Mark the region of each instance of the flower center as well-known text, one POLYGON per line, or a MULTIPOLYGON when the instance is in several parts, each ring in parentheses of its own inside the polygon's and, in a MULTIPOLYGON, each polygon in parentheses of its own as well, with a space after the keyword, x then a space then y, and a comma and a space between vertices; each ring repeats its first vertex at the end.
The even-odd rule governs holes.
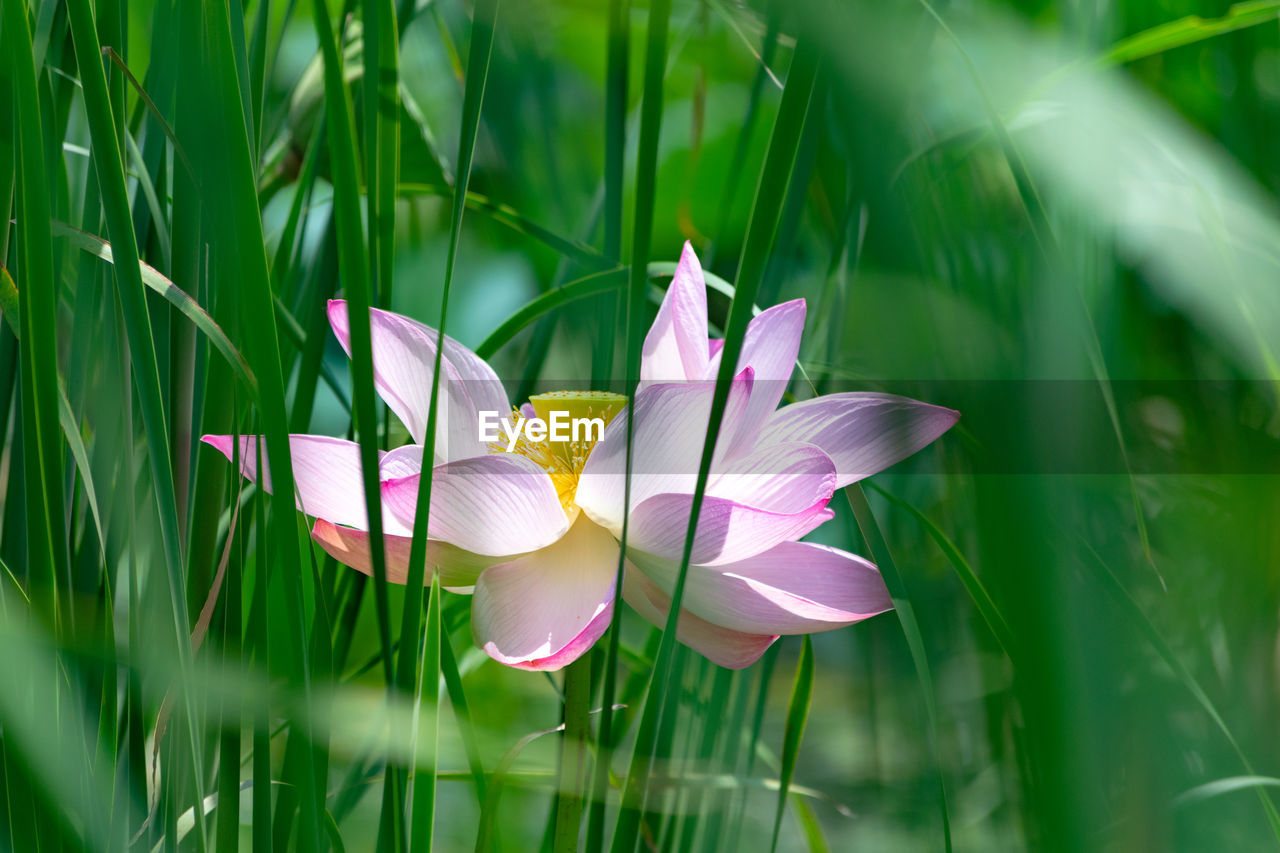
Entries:
MULTIPOLYGON (((532 441, 522 430, 512 451, 521 454, 545 469, 551 478, 565 512, 571 519, 576 518, 578 509, 574 502, 579 477, 593 446, 603 433, 603 428, 594 428, 585 422, 581 430, 576 424, 598 419, 606 426, 628 402, 626 396, 602 391, 559 391, 531 396, 530 402, 537 417, 549 425, 556 420, 573 425, 569 440, 554 440, 550 435, 543 441, 532 441)), ((491 445, 495 452, 506 452, 507 446, 491 445)), ((513 421, 520 419, 523 414, 517 410, 512 415, 513 421)))

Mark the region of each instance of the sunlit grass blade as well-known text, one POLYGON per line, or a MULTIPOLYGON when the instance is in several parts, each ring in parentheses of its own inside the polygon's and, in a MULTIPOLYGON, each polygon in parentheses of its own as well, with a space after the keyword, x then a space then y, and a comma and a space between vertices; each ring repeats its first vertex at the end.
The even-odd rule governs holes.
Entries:
POLYGON ((936 765, 939 794, 939 808, 946 851, 952 849, 951 825, 946 783, 939 743, 937 702, 935 686, 923 639, 914 609, 901 576, 861 486, 855 483, 843 490, 865 541, 890 593, 895 611, 904 633, 920 685, 927 716, 930 750, 936 765))
POLYGON ((1273 788, 1280 787, 1280 778, 1257 776, 1238 776, 1214 780, 1186 791, 1174 798, 1172 805, 1179 808, 1196 804, 1238 791, 1259 788, 1273 788))
POLYGON ((799 749, 811 706, 814 674, 812 642, 810 635, 804 635, 785 725, 778 798, 772 830, 771 851, 777 851, 781 827, 787 803, 788 794, 798 760, 799 749))
POLYGON ((1198 15, 1191 15, 1146 29, 1120 40, 1109 47, 1097 60, 1101 64, 1123 64, 1152 56, 1200 41, 1261 24, 1276 21, 1280 16, 1280 3, 1275 0, 1252 0, 1231 5, 1225 14, 1216 18, 1204 18, 1198 15))

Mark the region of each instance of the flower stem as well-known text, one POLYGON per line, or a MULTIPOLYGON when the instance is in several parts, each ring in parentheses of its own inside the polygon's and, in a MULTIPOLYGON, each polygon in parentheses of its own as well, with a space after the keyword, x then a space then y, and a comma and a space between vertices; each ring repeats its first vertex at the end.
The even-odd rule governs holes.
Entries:
POLYGON ((586 776, 589 703, 591 692, 591 674, 589 656, 583 656, 566 667, 564 679, 564 733, 562 745, 553 848, 556 853, 569 853, 576 850, 584 803, 583 795, 586 776))

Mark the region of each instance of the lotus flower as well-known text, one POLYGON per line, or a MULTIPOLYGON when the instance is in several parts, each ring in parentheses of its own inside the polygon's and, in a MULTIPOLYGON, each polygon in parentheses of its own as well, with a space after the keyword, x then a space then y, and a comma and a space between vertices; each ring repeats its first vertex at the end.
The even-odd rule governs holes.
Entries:
MULTIPOLYGON (((632 407, 618 394, 564 392, 538 396, 514 412, 493 369, 463 345, 445 336, 438 436, 434 448, 427 559, 445 589, 473 593, 471 625, 476 643, 500 663, 531 670, 557 670, 586 652, 608 627, 612 614, 624 516, 629 516, 623 598, 650 623, 664 625, 682 557, 723 342, 709 339, 704 277, 693 248, 687 246, 642 349, 641 380, 632 407), (602 437, 537 441, 528 434, 493 443, 482 440, 477 425, 484 413, 504 412, 503 429, 509 432, 519 419, 558 410, 607 422, 602 437), (625 487, 627 422, 634 417, 631 491, 628 504, 625 487)), ((796 362, 805 316, 803 299, 766 309, 750 322, 732 383, 693 544, 677 630, 679 640, 725 668, 742 668, 757 660, 780 635, 835 630, 892 608, 878 569, 860 556, 799 540, 834 515, 827 505, 836 489, 869 476, 918 451, 955 424, 957 412, 893 395, 843 392, 778 407, 796 362)), ((381 454, 379 467, 388 580, 405 583, 439 333, 391 311, 372 310, 371 317, 375 388, 416 442, 381 454)), ((368 575, 372 572, 358 444, 335 438, 294 434, 291 444, 298 507, 316 519, 312 535, 333 558, 368 575)), ((256 466, 255 438, 243 437, 240 450, 243 473, 270 490, 270 481, 256 466)), ((349 355, 350 341, 346 303, 329 302, 330 325, 349 355)), ((232 458, 232 436, 206 436, 202 439, 232 458)))

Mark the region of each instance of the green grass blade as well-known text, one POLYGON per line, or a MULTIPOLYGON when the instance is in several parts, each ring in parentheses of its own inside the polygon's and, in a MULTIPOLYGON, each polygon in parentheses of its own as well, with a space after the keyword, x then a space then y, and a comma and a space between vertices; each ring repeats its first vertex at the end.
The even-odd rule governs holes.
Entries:
MULTIPOLYGON (((439 332, 432 381, 431 401, 424 438, 424 448, 435 448, 438 421, 440 390, 450 294, 461 230, 495 35, 499 0, 480 0, 474 8, 459 135, 458 164, 451 214, 449 241, 442 287, 439 332)), ((410 554, 408 589, 421 588, 425 568, 432 479, 432 466, 424 459, 419 485, 410 554)), ((415 795, 413 832, 409 845, 419 850, 430 843, 431 821, 427 820, 419 832, 417 816, 420 811, 435 814, 436 765, 432 764, 429 783, 422 778, 426 774, 415 774, 415 790, 429 791, 430 801, 415 795)), ((411 685, 416 661, 402 639, 397 683, 407 693, 411 685)), ((406 596, 401 637, 416 635, 421 609, 413 604, 413 596, 406 596)), ((434 697, 438 684, 440 663, 438 649, 431 666, 434 679, 430 685, 434 697)), ((415 697, 415 708, 422 702, 421 688, 415 697)), ((438 582, 433 570, 433 585, 438 582)))
POLYGON ((1004 652, 1013 662, 1018 660, 1018 647, 1009 624, 996 606, 990 595, 965 558, 940 528, 913 506, 872 483, 868 482, 868 486, 894 505, 903 508, 914 516, 946 556, 976 607, 1004 652))
POLYGON ((777 808, 775 812, 770 850, 777 851, 782 821, 785 812, 788 794, 797 764, 800 745, 811 706, 814 672, 812 641, 810 635, 804 635, 785 725, 777 808))
POLYGON ((477 795, 478 802, 482 807, 486 798, 487 783, 477 738, 456 657, 448 633, 441 631, 441 669, 452 708, 459 727, 477 795))
MULTIPOLYGON (((726 228, 739 187, 739 177, 744 169, 764 87, 772 72, 770 68, 777 49, 783 3, 779 0, 771 0, 768 4, 768 19, 759 59, 748 97, 747 108, 721 192, 715 237, 716 244, 724 239, 726 228)), ((713 262, 715 246, 714 242, 704 262, 709 265, 713 262)))
POLYGON ((1219 779, 1198 786, 1184 792, 1174 799, 1172 805, 1177 808, 1193 805, 1241 790, 1272 787, 1280 787, 1280 779, 1272 777, 1252 776, 1238 776, 1219 779))
MULTIPOLYGON (((198 303, 157 270, 140 259, 138 265, 142 281, 146 286, 164 298, 196 327, 220 353, 254 399, 258 396, 257 380, 244 357, 218 324, 198 303)), ((114 253, 112 245, 98 237, 55 220, 52 225, 54 235, 68 240, 69 244, 114 266, 114 253)))
POLYGON ((335 191, 334 200, 339 246, 340 279, 345 287, 348 300, 355 422, 361 437, 361 457, 370 529, 370 540, 384 675, 389 686, 393 681, 389 603, 382 532, 380 490, 378 476, 377 437, 369 315, 370 295, 366 264, 366 248, 361 226, 359 185, 352 111, 326 0, 316 0, 316 29, 324 57, 326 126, 335 191))
POLYGON ((52 244, 45 151, 41 131, 41 113, 25 5, 10 3, 3 8, 0 33, 5 59, 6 105, 15 110, 17 183, 15 202, 18 270, 19 350, 22 441, 24 446, 24 493, 27 528, 27 571, 38 612, 53 625, 59 625, 58 585, 67 568, 67 555, 63 541, 62 442, 58 420, 58 388, 56 335, 57 285, 52 244))
MULTIPOLYGON (((360 207, 360 186, 357 170, 356 139, 351 105, 344 77, 343 59, 336 42, 327 0, 315 0, 315 24, 323 55, 325 118, 334 188, 334 200, 339 252, 340 279, 346 290, 350 336, 355 422, 358 431, 375 589, 375 600, 385 682, 390 698, 396 683, 392 651, 391 618, 384 548, 378 463, 378 423, 375 405, 370 317, 371 298, 367 248, 362 229, 360 207)), ((383 824, 379 842, 403 850, 407 845, 404 824, 404 775, 389 762, 383 793, 383 824)))
MULTIPOLYGON (((567 259, 571 259, 590 269, 609 270, 616 262, 581 240, 563 236, 534 222, 514 208, 479 193, 468 191, 465 196, 465 206, 469 210, 486 215, 489 219, 514 231, 542 243, 567 259)), ((400 183, 397 192, 400 197, 436 196, 452 198, 456 192, 453 187, 438 184, 422 183, 400 183)))
MULTIPOLYGON (((625 358, 623 379, 633 398, 639 371, 648 259, 652 234, 658 146, 663 112, 663 86, 671 5, 670 0, 658 0, 650 5, 646 41, 645 65, 638 145, 633 231, 625 314, 625 358)), ((600 751, 594 772, 593 790, 599 790, 607 780, 614 737, 612 708, 621 631, 622 608, 614 606, 606 662, 599 741, 606 747, 600 751)), ((621 851, 635 846, 643 794, 638 781, 632 787, 631 802, 620 815, 613 835, 612 850, 621 851)), ((625 512, 622 524, 619 561, 614 591, 615 601, 620 598, 623 587, 629 529, 629 512, 625 512)), ((634 430, 633 419, 627 421, 626 483, 624 487, 624 507, 630 503, 634 430)), ((588 848, 593 853, 603 848, 603 823, 598 819, 589 827, 588 848)), ((657 725, 656 703, 650 716, 648 740, 644 745, 646 763, 657 725)), ((632 760, 634 765, 640 750, 639 740, 632 760)))
MULTIPOLYGON (((415 748, 412 754, 429 756, 430 766, 424 768, 418 760, 412 779, 412 808, 409 825, 410 853, 425 853, 432 848, 435 820, 439 718, 438 697, 441 669, 441 645, 442 639, 440 597, 442 592, 437 575, 433 573, 427 601, 427 618, 420 679, 415 706, 415 748), (421 720, 424 705, 430 719, 425 725, 421 720), (425 734, 425 748, 422 740, 425 734)), ((401 659, 405 656, 403 639, 401 659)))
MULTIPOLYGON (((1192 673, 1176 654, 1157 628, 1148 618, 1114 572, 1092 547, 1084 543, 1092 558, 1093 570, 1091 574, 1104 589, 1118 608, 1123 612, 1219 729, 1249 776, 1257 776, 1252 764, 1209 695, 1192 673)), ((1256 786, 1258 796, 1275 838, 1280 842, 1280 815, 1266 786, 1256 786)))
POLYGON ((1280 3, 1275 0, 1253 0, 1234 4, 1221 17, 1208 19, 1192 15, 1152 27, 1116 42, 1099 57, 1097 62, 1104 65, 1123 64, 1149 57, 1211 38, 1261 24, 1276 21, 1280 16, 1280 3))
POLYGON ((394 252, 396 187, 398 182, 399 148, 399 121, 398 36, 395 11, 392 0, 370 0, 361 4, 363 15, 363 137, 365 145, 365 170, 368 219, 370 279, 377 304, 383 307, 390 305, 394 252))
POLYGON ((856 483, 845 488, 844 492, 864 539, 867 543, 889 591, 913 660, 926 710, 930 748, 935 760, 939 790, 939 805, 946 851, 953 849, 946 782, 940 753, 936 693, 922 634, 903 580, 863 491, 856 483))
POLYGON ((591 658, 583 655, 564 669, 564 734, 562 740, 559 781, 554 814, 554 833, 553 848, 556 853, 571 853, 579 849, 579 836, 584 799, 584 788, 588 766, 587 739, 589 732, 588 718, 591 696, 591 658))
POLYGON ((618 289, 626 283, 626 270, 620 268, 590 275, 565 284, 538 296, 509 317, 475 349, 480 358, 490 358, 524 329, 555 309, 592 296, 618 289))
POLYGON ((623 809, 614 838, 614 851, 630 849, 637 841, 639 815, 663 697, 670 688, 671 662, 676 642, 676 625, 683 596, 695 533, 710 472, 710 465, 753 304, 762 280, 791 178, 802 130, 808 112, 818 72, 819 54, 815 44, 805 39, 798 44, 756 192, 748 232, 739 263, 735 295, 730 307, 721 364, 711 408, 709 428, 699 467, 683 553, 664 632, 655 663, 624 793, 623 809))
MULTIPOLYGON (((160 539, 169 591, 174 646, 181 671, 190 667, 189 622, 173 466, 168 447, 168 434, 159 370, 139 265, 132 263, 112 265, 124 314, 134 378, 138 393, 160 525, 160 539)), ((84 103, 109 240, 126 258, 137 258, 138 252, 115 120, 102 63, 94 15, 87 0, 72 0, 66 6, 84 93, 84 103)), ((204 799, 203 758, 195 745, 199 743, 198 727, 185 680, 181 689, 186 743, 192 746, 185 757, 195 818, 196 845, 202 850, 208 842, 203 812, 198 806, 204 799)))

